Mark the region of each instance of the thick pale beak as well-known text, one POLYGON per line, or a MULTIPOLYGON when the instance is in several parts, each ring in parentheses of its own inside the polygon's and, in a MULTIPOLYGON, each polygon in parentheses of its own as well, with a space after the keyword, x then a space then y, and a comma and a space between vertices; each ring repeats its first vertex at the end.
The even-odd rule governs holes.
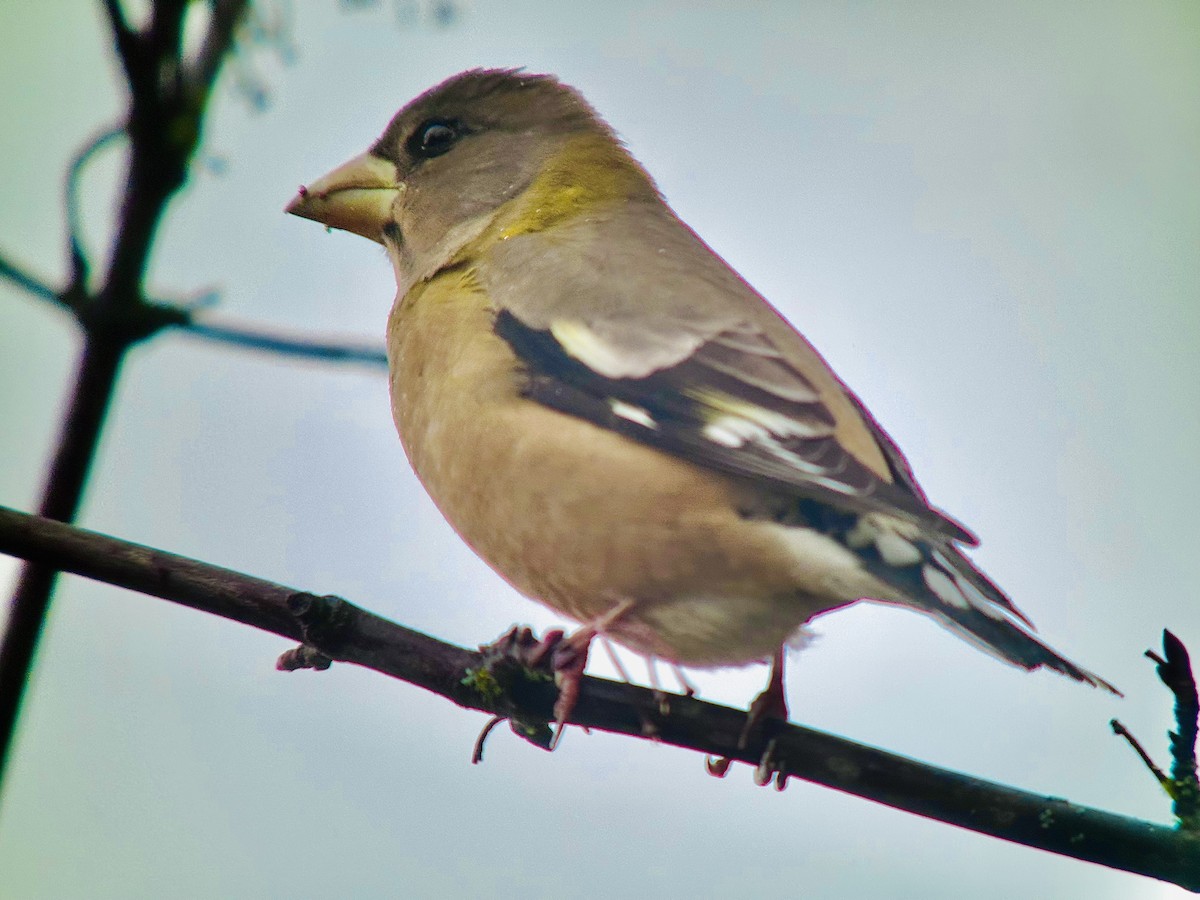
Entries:
POLYGON ((391 219, 393 201, 403 189, 403 184, 398 182, 393 164, 368 152, 350 160, 311 184, 301 187, 299 193, 285 208, 285 212, 322 223, 328 227, 345 230, 383 244, 383 227, 391 219))

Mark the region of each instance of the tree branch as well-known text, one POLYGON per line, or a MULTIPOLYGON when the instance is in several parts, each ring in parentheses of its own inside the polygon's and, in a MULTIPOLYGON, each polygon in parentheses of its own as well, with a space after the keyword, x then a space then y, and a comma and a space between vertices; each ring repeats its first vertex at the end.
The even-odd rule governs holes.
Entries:
POLYGON ((387 368, 386 352, 382 347, 366 342, 340 342, 316 339, 299 335, 287 335, 255 325, 239 323, 206 315, 202 318, 194 318, 178 327, 185 333, 210 340, 250 349, 269 352, 281 355, 333 362, 359 363, 378 368, 387 368))
MULTIPOLYGON (((157 0, 151 6, 148 25, 142 30, 132 30, 118 0, 103 0, 115 48, 125 72, 130 93, 129 113, 123 128, 129 139, 128 167, 109 263, 102 286, 93 294, 86 283, 88 263, 75 234, 74 212, 68 208, 72 280, 66 291, 56 294, 58 301, 74 311, 85 333, 84 352, 40 509, 44 516, 71 520, 77 512, 124 354, 131 345, 181 318, 179 313, 150 304, 144 293, 144 277, 158 227, 170 199, 183 184, 200 138, 211 84, 230 49, 233 31, 248 0, 212 0, 210 27, 204 43, 207 61, 196 82, 184 77, 182 54, 183 26, 188 0, 157 0)), ((19 580, 7 631, 0 646, 0 778, 4 773, 24 689, 56 578, 54 567, 30 562, 19 580)), ((92 153, 113 138, 102 134, 77 156, 71 170, 68 198, 73 205, 73 180, 92 153)), ((36 284, 10 265, 6 275, 37 294, 36 284)))
POLYGON ((48 301, 60 306, 65 306, 58 292, 48 284, 17 265, 4 255, 0 253, 0 276, 40 299, 48 301))
POLYGON ((131 81, 135 74, 135 64, 132 59, 136 53, 136 43, 137 35, 130 27, 119 0, 102 0, 102 5, 108 18, 116 52, 126 76, 127 81, 131 81))
POLYGON ((204 42, 194 63, 189 70, 189 79, 206 93, 211 87, 229 48, 233 45, 235 32, 248 6, 245 0, 213 0, 210 23, 204 42))
MULTIPOLYGON (((81 356, 73 394, 43 493, 39 512, 47 518, 71 521, 76 515, 112 397, 125 348, 89 339, 81 356)), ((33 662, 58 573, 52 565, 30 561, 22 570, 12 600, 8 622, 0 646, 0 776, 4 772, 15 729, 26 679, 33 662)))
POLYGON ((1168 630, 1163 631, 1164 657, 1148 651, 1147 656, 1155 662, 1158 676, 1175 698, 1174 711, 1177 729, 1169 734, 1172 763, 1170 783, 1175 815, 1184 828, 1200 834, 1200 788, 1198 784, 1196 746, 1200 713, 1200 699, 1187 651, 1180 639, 1168 630))
POLYGON ((79 202, 79 183, 84 168, 95 155, 125 133, 124 126, 118 125, 104 128, 76 154, 68 169, 66 180, 65 200, 68 246, 72 275, 72 289, 82 298, 86 297, 89 263, 82 241, 79 202))
MULTIPOLYGON (((1200 835, 1018 790, 922 763, 805 727, 782 724, 766 744, 739 749, 738 742, 745 720, 744 712, 682 696, 671 696, 668 714, 662 716, 656 695, 649 689, 588 677, 571 723, 632 736, 644 736, 645 722, 652 722, 658 741, 755 765, 767 750, 775 770, 903 810, 1024 845, 1200 890, 1200 835)), ((447 644, 389 621, 338 598, 320 597, 222 568, 0 507, 0 551, 242 622, 306 645, 308 658, 317 655, 370 668, 446 697, 459 705, 505 717, 524 728, 551 720, 555 689, 550 679, 518 669, 512 662, 447 644)))

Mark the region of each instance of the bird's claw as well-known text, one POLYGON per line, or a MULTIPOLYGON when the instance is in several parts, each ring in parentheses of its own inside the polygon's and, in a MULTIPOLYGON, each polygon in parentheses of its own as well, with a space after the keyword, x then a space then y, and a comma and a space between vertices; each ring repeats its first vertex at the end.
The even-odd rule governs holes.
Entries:
POLYGON ((591 640, 594 635, 584 629, 565 638, 560 637, 551 654, 551 667, 559 692, 553 710, 555 721, 555 733, 549 749, 554 750, 561 739, 566 724, 578 700, 588 657, 591 640))
MULTIPOLYGON (((785 789, 788 776, 776 767, 777 739, 775 735, 780 725, 786 723, 788 715, 783 680, 783 649, 773 655, 768 683, 765 689, 755 697, 748 710, 745 724, 739 736, 738 748, 744 750, 757 740, 766 739, 765 748, 754 771, 754 782, 762 787, 774 781, 777 791, 785 789)), ((715 777, 724 777, 734 761, 728 757, 707 757, 705 765, 709 774, 715 777)))
POLYGON ((552 629, 539 639, 529 627, 514 625, 494 642, 480 648, 485 654, 510 659, 526 669, 537 670, 546 668, 546 661, 564 639, 564 632, 560 629, 552 629))
POLYGON ((538 638, 529 627, 513 626, 493 643, 481 648, 487 655, 511 660, 526 670, 549 674, 558 686, 558 695, 553 708, 555 729, 546 749, 554 750, 559 742, 566 724, 578 700, 590 645, 595 632, 589 629, 582 629, 568 636, 560 629, 553 629, 538 638))
POLYGON ((727 775, 733 761, 730 757, 719 756, 706 756, 705 761, 706 770, 712 777, 723 778, 727 775))
POLYGON ((763 754, 754 771, 753 777, 756 785, 762 787, 774 782, 775 790, 782 791, 786 789, 788 777, 787 773, 776 767, 777 739, 772 737, 768 742, 763 754))

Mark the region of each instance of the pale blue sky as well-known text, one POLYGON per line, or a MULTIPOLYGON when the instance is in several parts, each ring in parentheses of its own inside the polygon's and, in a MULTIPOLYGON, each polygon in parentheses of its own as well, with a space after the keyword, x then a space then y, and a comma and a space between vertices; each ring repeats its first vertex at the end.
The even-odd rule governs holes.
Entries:
MULTIPOLYGON (((452 28, 395 26, 392 8, 343 14, 334 2, 296 4, 296 64, 249 58, 270 87, 271 109, 255 115, 227 88, 217 92, 205 143, 212 162, 197 172, 160 236, 152 284, 166 296, 219 288, 227 315, 327 334, 379 339, 393 292, 392 272, 378 247, 282 214, 295 188, 365 148, 401 104, 448 74, 477 65, 524 65, 576 84, 622 134, 684 218, 811 338, 903 447, 932 499, 982 536, 976 558, 1063 652, 1121 686, 1122 702, 1054 676, 1006 668, 914 614, 863 606, 820 621, 821 641, 792 661, 789 694, 795 720, 981 776, 1164 822, 1168 805, 1106 723, 1118 715, 1161 755, 1170 705, 1141 654, 1167 625, 1200 649, 1194 568, 1200 523, 1200 16, 1194 3, 1011 4, 609 4, 586 15, 567 4, 473 0, 452 28)), ((483 717, 382 677, 341 665, 324 674, 274 672, 281 640, 133 594, 69 579, 59 593, 0 814, 0 891, 7 897, 677 897, 1163 898, 1183 893, 1140 879, 997 842, 794 781, 785 795, 754 788, 744 767, 717 782, 693 754, 577 731, 549 756, 497 730, 483 767, 467 763, 483 717)), ((517 620, 548 628, 559 620, 511 591, 460 543, 420 491, 392 431, 383 377, 368 372, 277 360, 166 334, 131 354, 82 519, 87 526, 319 592, 333 592, 451 641, 477 645, 517 620)), ((61 174, 74 149, 119 112, 123 98, 91 3, 0 5, 1 249, 49 274, 62 269, 61 174)), ((0 283, 0 504, 33 507, 74 361, 75 334, 58 314, 0 283)), ((118 155, 90 169, 84 197, 90 247, 103 249, 118 155)), ((698 675, 703 696, 744 705, 765 677, 761 668, 698 675)))

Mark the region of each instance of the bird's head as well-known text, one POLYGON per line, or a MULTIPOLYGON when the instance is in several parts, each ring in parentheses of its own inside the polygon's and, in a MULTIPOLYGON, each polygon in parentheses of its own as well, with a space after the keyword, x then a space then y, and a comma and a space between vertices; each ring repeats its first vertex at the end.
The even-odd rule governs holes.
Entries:
MULTIPOLYGON (((650 180, 626 152, 610 128, 576 91, 547 75, 535 75, 513 70, 472 70, 453 77, 416 98, 395 115, 380 138, 368 150, 302 189, 286 208, 287 212, 384 243, 405 280, 428 274, 431 264, 443 265, 459 248, 485 231, 505 208, 510 218, 552 215, 590 185, 604 191, 656 193, 650 180), (536 202, 514 212, 512 200, 532 196, 536 202), (558 174, 548 186, 538 179, 550 168, 558 174), (574 162, 562 173, 564 156, 574 162), (530 191, 536 181, 542 189, 530 191)), ((535 229, 528 221, 517 231, 535 229)))

